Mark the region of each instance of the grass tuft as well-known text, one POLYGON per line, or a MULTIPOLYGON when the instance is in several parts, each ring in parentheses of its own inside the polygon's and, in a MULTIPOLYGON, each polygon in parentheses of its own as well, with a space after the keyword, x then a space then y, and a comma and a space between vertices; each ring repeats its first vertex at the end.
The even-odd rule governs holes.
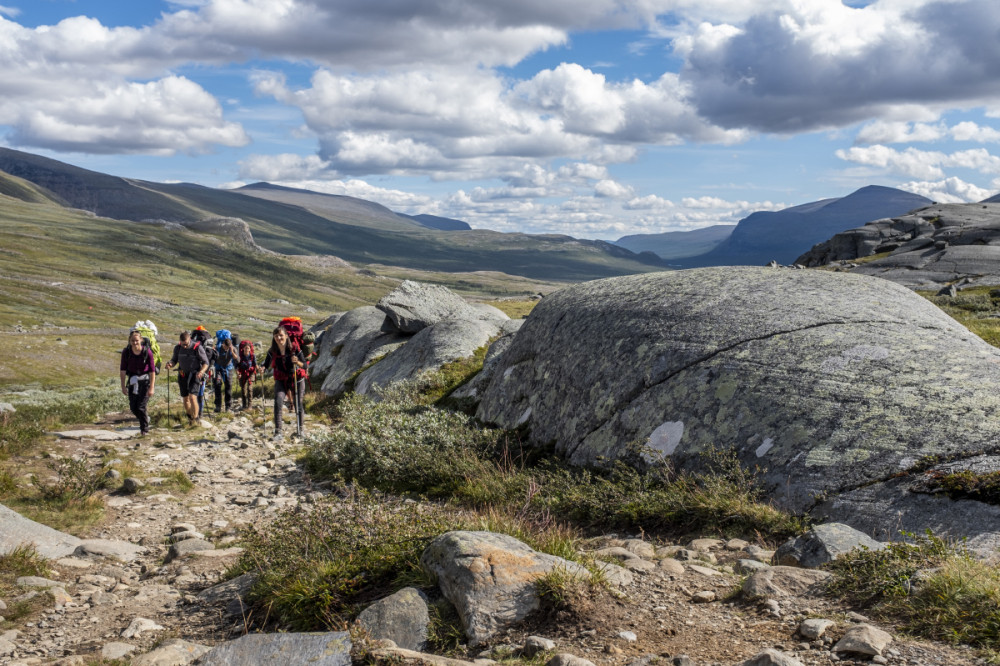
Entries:
POLYGON ((950 543, 928 532, 925 536, 910 536, 912 543, 891 543, 887 549, 878 551, 860 550, 844 556, 830 565, 836 576, 829 589, 831 593, 869 610, 878 617, 896 620, 907 631, 917 636, 954 643, 963 643, 993 651, 1000 649, 1000 570, 972 557, 958 544, 950 543))

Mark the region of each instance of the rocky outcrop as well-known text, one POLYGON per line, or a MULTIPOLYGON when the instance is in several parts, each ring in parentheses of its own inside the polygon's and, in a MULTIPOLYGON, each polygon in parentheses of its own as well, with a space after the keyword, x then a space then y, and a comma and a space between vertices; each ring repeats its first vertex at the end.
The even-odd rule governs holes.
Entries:
POLYGON ((774 556, 775 563, 779 565, 813 568, 833 561, 838 557, 856 549, 881 550, 886 549, 886 544, 872 539, 866 534, 840 523, 828 523, 820 525, 816 525, 805 534, 790 540, 777 549, 774 556))
POLYGON ((513 341, 514 336, 524 323, 525 319, 518 319, 504 321, 500 328, 499 335, 490 345, 485 356, 482 369, 469 381, 455 390, 451 395, 452 398, 470 400, 474 404, 478 403, 480 394, 484 387, 488 385, 503 353, 509 348, 513 341))
POLYGON ((904 216, 877 220, 860 227, 839 233, 798 258, 795 262, 811 268, 833 264, 846 271, 880 277, 914 288, 934 288, 961 280, 980 285, 1000 285, 1000 204, 982 203, 978 204, 940 204, 918 209, 904 216), (856 260, 876 257, 863 263, 856 260))
POLYGON ((327 319, 316 327, 328 322, 319 340, 317 357, 309 367, 313 378, 323 378, 322 390, 326 395, 338 396, 351 389, 360 394, 375 394, 374 389, 414 379, 449 362, 470 356, 501 331, 501 326, 510 319, 501 311, 489 305, 468 303, 444 287, 406 281, 379 302, 378 307, 359 307, 334 319, 327 319))
POLYGON ((370 393, 376 388, 414 379, 429 371, 433 371, 452 361, 471 356, 475 350, 484 345, 498 332, 499 327, 494 321, 445 319, 423 329, 401 346, 370 368, 359 375, 355 383, 354 391, 362 395, 370 393))
MULTIPOLYGON (((477 414, 482 420, 510 428, 526 426, 531 443, 552 444, 575 464, 592 464, 636 456, 631 443, 645 443, 645 462, 664 456, 681 469, 700 469, 709 447, 732 448, 745 465, 766 467, 759 479, 777 504, 796 512, 810 511, 825 497, 824 514, 857 527, 859 515, 836 507, 835 499, 854 491, 887 501, 901 493, 892 483, 915 489, 916 477, 892 480, 927 456, 960 461, 986 451, 988 461, 1000 460, 994 449, 1000 430, 1000 353, 922 298, 891 282, 856 275, 760 268, 724 267, 608 279, 573 286, 548 296, 534 310, 504 355, 483 395, 477 414)), ((955 508, 951 499, 924 495, 928 510, 942 525, 955 508)), ((894 527, 905 526, 911 508, 904 499, 895 506, 894 527)), ((972 530, 994 530, 986 523, 972 530)))

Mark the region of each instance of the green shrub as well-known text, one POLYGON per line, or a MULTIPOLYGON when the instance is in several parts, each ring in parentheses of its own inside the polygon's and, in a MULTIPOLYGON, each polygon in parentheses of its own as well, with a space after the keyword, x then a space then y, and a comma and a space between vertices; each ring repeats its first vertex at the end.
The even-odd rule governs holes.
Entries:
POLYGON ((894 543, 879 551, 861 550, 850 553, 830 565, 835 577, 829 588, 830 593, 866 608, 875 616, 897 620, 908 632, 927 638, 967 644, 992 650, 1000 649, 1000 570, 972 557, 959 546, 945 541, 928 532, 926 536, 912 537, 913 543, 894 543))
POLYGON ((317 504, 309 515, 286 514, 266 529, 253 529, 244 536, 244 552, 235 572, 251 571, 259 575, 249 598, 253 615, 260 624, 276 624, 284 629, 296 631, 343 628, 365 604, 394 591, 397 574, 419 566, 419 558, 430 539, 459 526, 442 511, 360 492, 344 502, 317 504))

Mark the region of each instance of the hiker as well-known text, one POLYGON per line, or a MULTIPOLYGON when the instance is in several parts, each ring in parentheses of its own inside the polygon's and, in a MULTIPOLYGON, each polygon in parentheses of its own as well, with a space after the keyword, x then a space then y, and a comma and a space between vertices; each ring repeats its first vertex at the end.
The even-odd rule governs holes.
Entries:
POLYGON ((128 345, 122 350, 120 364, 121 391, 128 397, 130 409, 139 421, 140 437, 147 436, 150 422, 147 410, 148 401, 154 394, 156 371, 154 352, 144 342, 142 333, 134 328, 129 335, 128 345))
POLYGON ((206 385, 211 377, 211 370, 214 364, 215 352, 214 345, 207 329, 201 325, 197 325, 191 332, 192 345, 196 348, 202 347, 209 363, 209 370, 203 378, 197 392, 197 400, 198 410, 196 418, 201 418, 203 413, 206 385))
POLYGON ((198 407, 198 392, 203 385, 203 381, 209 365, 204 346, 193 342, 190 334, 186 331, 181 331, 179 338, 179 344, 174 347, 171 359, 165 366, 169 369, 179 365, 178 381, 181 397, 183 398, 185 410, 189 418, 189 422, 193 424, 200 413, 198 407))
POLYGON ((241 393, 242 407, 245 410, 250 408, 252 397, 252 384, 256 375, 260 373, 255 354, 254 343, 249 340, 241 340, 238 346, 239 356, 239 360, 237 368, 241 393))
MULTIPOLYGON (((274 329, 272 335, 272 343, 264 362, 264 367, 273 369, 274 387, 274 413, 275 439, 279 440, 283 437, 281 432, 283 424, 281 414, 286 395, 291 398, 293 410, 296 392, 295 375, 297 369, 305 366, 305 358, 300 350, 294 349, 286 330, 280 326, 274 329)), ((297 380, 304 383, 304 379, 297 380)))
POLYGON ((216 330, 216 348, 217 354, 214 363, 213 388, 215 395, 215 413, 220 413, 223 397, 223 387, 224 389, 225 407, 227 412, 232 411, 231 378, 240 359, 239 354, 233 343, 232 334, 226 329, 216 330))

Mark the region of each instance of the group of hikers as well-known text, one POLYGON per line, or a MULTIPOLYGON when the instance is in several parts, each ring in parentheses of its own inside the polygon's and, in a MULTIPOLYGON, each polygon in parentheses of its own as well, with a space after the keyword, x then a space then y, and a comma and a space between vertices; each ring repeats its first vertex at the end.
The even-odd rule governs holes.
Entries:
MULTIPOLYGON (((221 413, 225 402, 225 412, 233 411, 232 402, 233 376, 238 377, 242 410, 251 408, 253 382, 268 372, 274 378, 274 437, 281 440, 283 427, 282 411, 287 399, 297 417, 297 430, 301 432, 302 422, 301 398, 304 394, 308 360, 312 346, 311 334, 304 334, 300 319, 288 316, 273 330, 271 344, 263 361, 258 362, 254 345, 250 340, 241 340, 228 329, 216 330, 214 337, 202 326, 180 333, 170 359, 164 366, 168 372, 176 368, 178 388, 189 423, 195 423, 202 415, 206 384, 211 380, 215 398, 214 412, 221 413)), ((136 322, 129 333, 128 345, 121 351, 120 370, 121 390, 128 398, 131 411, 139 421, 140 436, 147 436, 149 428, 148 401, 154 394, 161 361, 155 325, 148 320, 136 322)))

